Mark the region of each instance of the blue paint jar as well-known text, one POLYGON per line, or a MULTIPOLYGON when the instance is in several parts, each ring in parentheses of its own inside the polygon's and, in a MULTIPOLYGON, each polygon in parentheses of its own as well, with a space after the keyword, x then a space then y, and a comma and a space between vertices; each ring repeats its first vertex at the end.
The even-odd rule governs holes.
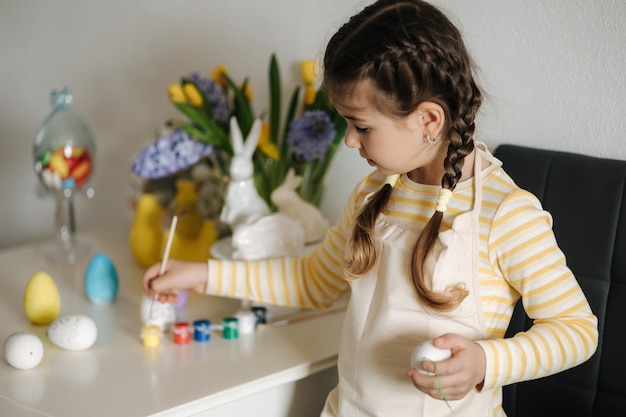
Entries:
POLYGON ((202 342, 209 341, 210 339, 211 321, 204 319, 200 320, 193 321, 194 337, 194 341, 202 342))

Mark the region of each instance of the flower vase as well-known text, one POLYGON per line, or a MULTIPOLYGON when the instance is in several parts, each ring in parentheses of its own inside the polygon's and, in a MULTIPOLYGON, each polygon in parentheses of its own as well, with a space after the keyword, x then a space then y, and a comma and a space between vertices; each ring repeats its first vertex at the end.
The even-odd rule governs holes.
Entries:
POLYGON ((158 201, 155 195, 150 193, 143 193, 139 197, 129 235, 129 245, 132 253, 137 263, 146 268, 156 263, 162 258, 163 232, 161 227, 165 212, 158 201))
MULTIPOLYGON (((197 195, 193 187, 188 187, 188 181, 178 181, 177 203, 185 203, 177 213, 179 218, 170 249, 170 258, 187 261, 206 261, 210 256, 210 248, 218 240, 219 232, 216 223, 208 219, 201 219, 194 208, 197 207, 197 195)), ((162 227, 169 215, 158 200, 155 194, 149 193, 142 193, 139 197, 129 235, 129 245, 132 253, 137 263, 146 268, 160 261, 169 237, 170 230, 162 227)))

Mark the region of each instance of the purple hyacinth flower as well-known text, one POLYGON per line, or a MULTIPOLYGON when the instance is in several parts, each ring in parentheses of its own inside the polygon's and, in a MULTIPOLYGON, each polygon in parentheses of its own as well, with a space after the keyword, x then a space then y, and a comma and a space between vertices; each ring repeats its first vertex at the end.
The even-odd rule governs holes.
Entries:
POLYGON ((204 96, 211 106, 211 110, 213 118, 216 122, 223 124, 227 123, 229 119, 229 111, 227 98, 223 90, 216 82, 209 78, 203 77, 198 73, 191 73, 188 80, 192 81, 204 96))
POLYGON ((335 137, 336 131, 334 126, 328 114, 321 110, 312 110, 310 111, 305 111, 300 118, 293 120, 290 124, 290 128, 287 137, 287 143, 290 149, 296 156, 300 157, 306 161, 323 158, 325 154, 335 137))
POLYGON ((190 167, 202 158, 212 154, 214 151, 213 147, 202 142, 196 141, 191 138, 189 134, 179 129, 175 129, 171 134, 158 137, 155 141, 140 152, 135 159, 132 165, 132 172, 146 179, 154 179, 163 178, 190 167))

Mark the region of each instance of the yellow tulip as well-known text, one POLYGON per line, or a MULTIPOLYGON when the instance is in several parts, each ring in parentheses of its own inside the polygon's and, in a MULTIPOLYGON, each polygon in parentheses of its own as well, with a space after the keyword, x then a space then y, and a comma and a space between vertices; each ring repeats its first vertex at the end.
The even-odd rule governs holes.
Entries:
POLYGON ((253 98, 253 91, 250 83, 248 82, 247 82, 240 88, 243 88, 243 93, 247 100, 251 102, 253 98))
POLYGON ((270 128, 268 123, 263 122, 261 127, 261 131, 257 145, 257 146, 261 151, 264 154, 274 160, 278 160, 280 158, 279 151, 276 145, 270 141, 270 128))
POLYGON ((273 160, 276 161, 280 159, 279 151, 277 147, 274 143, 270 142, 267 143, 259 147, 262 153, 264 154, 273 160))
POLYGON ((197 107, 203 104, 203 98, 201 94, 194 84, 190 83, 186 83, 183 87, 183 92, 184 90, 185 95, 191 104, 197 107))
POLYGON ((258 143, 257 141, 258 146, 259 146, 270 141, 270 127, 268 123, 266 122, 262 122, 261 124, 261 128, 258 143))
POLYGON ((317 74, 317 67, 315 61, 310 59, 308 59, 301 62, 301 74, 304 81, 307 85, 313 84, 316 78, 317 74))
POLYGON ((187 102, 185 94, 182 89, 182 87, 178 84, 173 84, 169 86, 167 90, 169 95, 170 100, 175 103, 183 103, 187 102))
POLYGON ((223 88, 227 88, 228 87, 228 83, 226 77, 224 77, 228 74, 227 67, 224 65, 218 65, 214 70, 212 74, 211 75, 212 80, 223 87, 223 88))
POLYGON ((316 94, 317 96, 317 91, 315 87, 311 85, 309 85, 306 87, 304 99, 306 105, 311 105, 315 102, 316 94))

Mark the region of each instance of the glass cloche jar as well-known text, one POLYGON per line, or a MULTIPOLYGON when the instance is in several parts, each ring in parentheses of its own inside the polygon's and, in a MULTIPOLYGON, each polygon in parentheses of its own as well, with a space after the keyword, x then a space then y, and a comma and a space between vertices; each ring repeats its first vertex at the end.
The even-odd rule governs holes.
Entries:
POLYGON ((42 195, 52 195, 56 200, 56 213, 57 235, 54 243, 41 249, 45 257, 53 260, 71 262, 88 255, 90 251, 88 247, 75 241, 75 225, 73 199, 76 193, 80 192, 91 198, 93 194, 93 189, 90 184, 94 168, 95 142, 89 128, 72 108, 72 95, 67 87, 59 91, 53 90, 50 96, 52 111, 43 122, 36 135, 33 147, 34 167, 39 180, 39 189, 42 195))

